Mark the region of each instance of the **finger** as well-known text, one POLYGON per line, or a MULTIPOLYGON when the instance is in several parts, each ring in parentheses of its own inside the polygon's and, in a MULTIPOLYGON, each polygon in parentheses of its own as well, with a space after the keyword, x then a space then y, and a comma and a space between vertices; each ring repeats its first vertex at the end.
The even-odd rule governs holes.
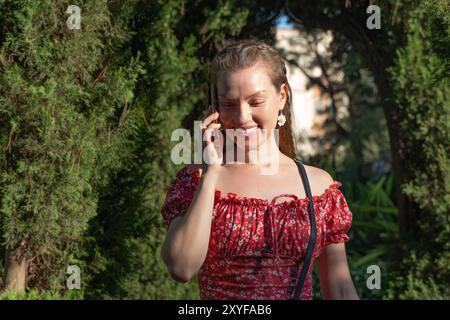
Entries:
POLYGON ((213 123, 209 125, 208 128, 215 129, 219 129, 221 126, 221 124, 219 123, 213 123))
POLYGON ((204 134, 203 132, 204 138, 204 140, 208 145, 211 141, 212 132, 213 130, 209 128, 205 128, 207 129, 204 129, 204 134))
POLYGON ((208 124, 212 122, 213 121, 217 120, 219 118, 219 114, 218 112, 214 112, 214 113, 209 115, 204 121, 204 122, 208 124))
POLYGON ((212 130, 214 135, 215 134, 216 134, 220 132, 220 130, 219 130, 221 126, 221 124, 210 124, 208 127, 208 129, 212 130))
POLYGON ((214 139, 219 138, 220 134, 221 136, 221 131, 219 130, 221 126, 220 122, 219 124, 212 124, 207 127, 213 131, 213 133, 212 134, 214 139))
POLYGON ((216 113, 211 114, 204 119, 202 123, 206 126, 209 124, 214 120, 215 120, 219 117, 219 113, 218 112, 214 112, 216 113))
POLYGON ((221 126, 218 124, 215 125, 211 124, 209 127, 204 130, 204 140, 207 144, 212 143, 216 143, 217 140, 221 141, 222 136, 221 132, 216 129, 221 126))
POLYGON ((221 127, 221 124, 211 124, 207 127, 203 127, 201 128, 202 134, 207 130, 205 129, 210 129, 211 131, 215 131, 221 127))

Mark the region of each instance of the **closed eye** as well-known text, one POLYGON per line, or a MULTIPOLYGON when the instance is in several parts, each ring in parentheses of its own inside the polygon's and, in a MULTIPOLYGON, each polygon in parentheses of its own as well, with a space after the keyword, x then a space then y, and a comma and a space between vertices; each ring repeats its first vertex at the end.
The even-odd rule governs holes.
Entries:
MULTIPOLYGON (((221 107, 226 108, 231 108, 235 105, 231 104, 220 104, 221 107)), ((263 105, 264 103, 264 101, 259 101, 261 102, 255 102, 251 103, 251 105, 258 106, 263 105)))

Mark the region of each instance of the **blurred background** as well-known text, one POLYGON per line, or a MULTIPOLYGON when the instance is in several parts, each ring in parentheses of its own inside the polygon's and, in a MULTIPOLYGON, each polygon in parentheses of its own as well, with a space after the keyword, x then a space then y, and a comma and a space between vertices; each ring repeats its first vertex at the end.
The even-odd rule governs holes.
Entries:
MULTIPOLYGON (((450 245, 450 21, 448 0, 371 1, 339 0, 293 1, 205 0, 15 1, 1 0, 0 5, 0 249, 0 299, 199 299, 197 278, 186 284, 178 284, 171 279, 160 257, 160 248, 166 232, 160 212, 168 187, 180 167, 170 161, 172 131, 183 127, 193 132, 193 122, 206 114, 208 103, 208 66, 214 55, 227 40, 250 38, 263 40, 276 48, 286 61, 289 81, 293 91, 293 126, 297 156, 306 163, 326 170, 338 181, 353 214, 353 223, 347 248, 350 270, 361 299, 450 299, 450 245), (373 289, 368 283, 370 266, 379 266, 382 286, 373 289), (74 268, 80 271, 74 282, 74 268)), ((316 271, 315 298, 322 299, 316 271)))

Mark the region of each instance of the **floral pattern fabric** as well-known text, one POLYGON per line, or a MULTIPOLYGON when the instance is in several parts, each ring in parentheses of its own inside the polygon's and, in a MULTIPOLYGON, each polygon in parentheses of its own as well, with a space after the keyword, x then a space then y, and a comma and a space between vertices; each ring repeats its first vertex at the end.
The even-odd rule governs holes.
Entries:
MULTIPOLYGON (((310 233, 308 213, 308 198, 299 198, 294 195, 282 194, 270 201, 264 199, 241 197, 234 193, 223 194, 216 188, 215 195, 210 237, 207 255, 198 275, 200 295, 200 299, 223 299, 274 300, 289 299, 293 297, 305 254, 310 233), (291 197, 290 201, 276 202, 279 197, 291 197)), ((352 225, 352 214, 344 197, 339 188, 342 183, 335 181, 319 196, 313 196, 317 233, 316 244, 312 259, 313 263, 329 243, 347 242, 350 238, 346 234, 352 225)), ((186 213, 193 198, 200 180, 200 171, 187 166, 180 170, 167 191, 165 201, 161 211, 163 219, 167 227, 174 218, 186 213)), ((306 300, 312 299, 312 262, 299 299, 306 300)))

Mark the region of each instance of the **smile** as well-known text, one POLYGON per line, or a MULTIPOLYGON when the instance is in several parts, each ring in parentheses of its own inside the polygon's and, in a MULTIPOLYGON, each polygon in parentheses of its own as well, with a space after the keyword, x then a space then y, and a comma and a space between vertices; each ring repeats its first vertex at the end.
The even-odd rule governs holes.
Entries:
POLYGON ((247 129, 241 128, 237 128, 235 131, 237 136, 243 136, 247 137, 255 135, 258 131, 259 127, 257 126, 252 126, 254 127, 246 128, 247 129))

